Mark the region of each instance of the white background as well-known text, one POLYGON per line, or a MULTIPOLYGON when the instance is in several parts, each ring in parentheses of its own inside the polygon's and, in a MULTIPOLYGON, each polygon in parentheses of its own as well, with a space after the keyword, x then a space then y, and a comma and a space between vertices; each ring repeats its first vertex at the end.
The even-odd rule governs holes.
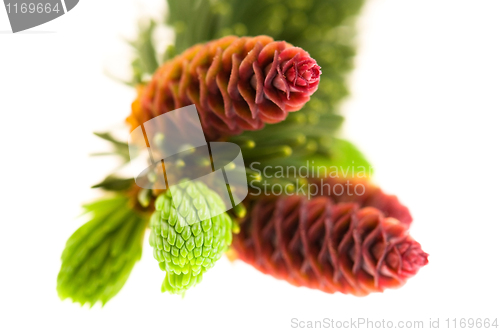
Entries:
POLYGON ((128 114, 134 90, 106 78, 103 68, 127 68, 127 49, 120 38, 133 33, 137 15, 161 7, 163 1, 148 1, 148 9, 137 1, 119 0, 93 1, 83 0, 69 13, 58 19, 24 33, 11 34, 5 10, 0 8, 0 113, 1 175, 0 207, 0 331, 206 331, 291 331, 291 319, 307 320, 365 318, 373 320, 420 320, 439 319, 443 328, 446 318, 500 318, 499 287, 500 261, 499 159, 500 65, 500 1, 414 0, 369 0, 360 20, 359 53, 351 79, 352 95, 343 107, 346 117, 345 136, 358 144, 375 167, 375 179, 387 192, 397 194, 410 209, 415 219, 411 232, 429 254, 430 263, 402 288, 360 298, 338 294, 332 295, 293 286, 261 274, 245 264, 222 259, 184 299, 159 292, 163 276, 146 243, 142 261, 137 264, 126 286, 105 308, 83 309, 69 301, 60 302, 55 289, 60 255, 67 238, 83 221, 75 218, 80 212, 80 204, 100 195, 88 188, 111 170, 113 160, 89 158, 89 153, 106 149, 91 133, 120 123, 128 114))

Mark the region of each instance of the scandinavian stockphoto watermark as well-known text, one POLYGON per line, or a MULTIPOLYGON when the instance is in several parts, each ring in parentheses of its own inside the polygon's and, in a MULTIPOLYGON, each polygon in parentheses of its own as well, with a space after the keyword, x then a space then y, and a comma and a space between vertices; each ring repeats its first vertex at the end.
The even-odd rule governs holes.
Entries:
POLYGON ((65 14, 74 8, 78 4, 79 0, 4 0, 4 3, 12 30, 13 33, 29 29, 38 26, 55 19, 65 14))
POLYGON ((316 165, 314 160, 306 160, 303 166, 298 166, 291 165, 285 166, 266 166, 262 168, 260 162, 254 162, 248 166, 252 172, 249 185, 251 189, 250 195, 303 195, 309 198, 319 195, 338 196, 361 196, 365 194, 366 190, 365 185, 363 181, 371 177, 373 172, 373 168, 360 165, 356 165, 353 160, 351 165, 316 165))
POLYGON ((200 217, 199 221, 214 217, 238 205, 248 195, 248 186, 243 158, 239 146, 233 143, 225 142, 207 142, 204 135, 198 113, 194 104, 158 116, 146 122, 132 131, 129 136, 129 150, 132 171, 134 175, 136 184, 141 188, 153 190, 162 190, 169 189, 174 206, 183 214, 194 212, 200 217), (202 190, 210 190, 218 194, 222 201, 222 205, 209 202, 209 215, 198 213, 195 206, 186 206, 187 200, 182 199, 186 186, 191 184, 202 190))

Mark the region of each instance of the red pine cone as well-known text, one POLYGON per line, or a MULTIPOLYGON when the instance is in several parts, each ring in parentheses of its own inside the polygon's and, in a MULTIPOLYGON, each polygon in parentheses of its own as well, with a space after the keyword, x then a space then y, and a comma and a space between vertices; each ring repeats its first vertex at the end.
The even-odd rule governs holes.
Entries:
POLYGON ((159 68, 147 85, 138 89, 139 95, 132 105, 132 113, 127 119, 132 129, 157 116, 178 108, 193 104, 197 107, 205 134, 209 140, 240 134, 243 130, 254 130, 261 129, 265 123, 276 123, 284 120, 289 112, 299 111, 318 87, 321 71, 315 60, 304 50, 282 41, 275 41, 269 36, 243 37, 228 36, 208 43, 195 45, 159 68))
MULTIPOLYGON (((363 296, 373 292, 381 292, 386 289, 400 287, 422 267, 428 263, 427 254, 422 251, 420 244, 408 235, 408 228, 390 215, 384 215, 379 209, 354 202, 335 203, 331 197, 316 197, 308 201, 304 196, 268 196, 259 198, 250 203, 250 212, 241 225, 241 232, 234 237, 233 247, 240 259, 252 265, 262 272, 287 281, 296 286, 303 286, 331 293, 338 292, 363 296)), ((397 214, 406 214, 395 205, 386 211, 397 214)))
POLYGON ((324 191, 319 190, 320 196, 327 196, 334 200, 335 203, 339 203, 352 202, 357 203, 362 207, 373 207, 379 210, 386 216, 394 218, 398 220, 406 226, 410 226, 413 220, 408 208, 400 203, 396 195, 389 195, 383 192, 381 188, 366 180, 359 178, 355 180, 351 179, 345 179, 330 177, 331 178, 309 179, 311 183, 315 183, 321 190, 321 186, 328 185, 330 187, 324 187, 324 191))

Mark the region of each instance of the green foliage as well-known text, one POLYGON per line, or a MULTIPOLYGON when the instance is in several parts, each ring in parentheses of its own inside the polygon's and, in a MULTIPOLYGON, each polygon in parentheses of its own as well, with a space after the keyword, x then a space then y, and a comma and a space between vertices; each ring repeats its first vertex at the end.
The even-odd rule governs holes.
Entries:
POLYGON ((167 0, 169 14, 166 19, 165 23, 174 28, 176 37, 175 40, 173 53, 179 54, 188 48, 198 43, 208 41, 214 39, 217 33, 218 22, 220 18, 216 11, 216 5, 217 1, 199 0, 167 0))
POLYGON ((134 179, 132 178, 120 178, 114 175, 108 175, 104 180, 99 183, 92 186, 93 189, 98 188, 100 188, 109 191, 123 191, 129 189, 134 183, 134 179))
MULTIPOLYGON (((112 149, 110 152, 94 153, 90 156, 116 156, 120 158, 122 163, 118 168, 119 169, 127 164, 130 160, 130 150, 134 146, 129 146, 127 142, 123 142, 113 137, 111 133, 107 132, 102 133, 94 132, 94 135, 108 142, 112 145, 112 149)), ((124 191, 130 189, 134 182, 134 178, 123 178, 113 173, 109 175, 102 181, 92 186, 93 189, 98 188, 108 191, 124 191)))
MULTIPOLYGON (((316 167, 323 166, 327 167, 334 166, 343 170, 351 169, 352 167, 357 168, 362 168, 366 170, 369 170, 371 166, 362 153, 350 142, 342 139, 333 138, 331 143, 324 147, 328 149, 327 153, 317 153, 312 160, 307 156, 303 156, 289 159, 286 164, 288 166, 294 166, 298 167, 307 165, 316 167)), ((268 164, 277 166, 279 165, 283 165, 283 163, 277 160, 268 161, 268 164)))
POLYGON ((150 225, 151 231, 149 242, 154 249, 154 257, 159 262, 160 268, 167 273, 162 286, 162 292, 167 291, 174 294, 184 294, 186 290, 201 282, 203 273, 210 269, 228 248, 232 241, 232 220, 227 213, 219 213, 225 210, 224 205, 218 194, 207 188, 204 184, 197 182, 185 182, 178 185, 182 189, 175 191, 173 198, 170 190, 159 196, 155 203, 156 210, 151 217, 150 225))
POLYGON ((129 147, 128 143, 119 141, 111 135, 112 134, 107 132, 103 133, 94 132, 94 135, 112 144, 112 148, 113 148, 111 152, 97 153, 93 153, 92 156, 102 156, 115 155, 120 157, 124 161, 128 161, 130 157, 129 156, 129 147))
MULTIPOLYGON (((332 164, 340 168, 345 169, 349 167, 361 167, 365 169, 372 169, 370 164, 362 153, 358 150, 356 146, 350 142, 346 140, 339 139, 335 139, 330 146, 328 153, 331 158, 323 161, 323 165, 328 166, 332 165, 331 160, 336 161, 332 164)), ((317 166, 321 164, 322 158, 316 158, 317 166)))
POLYGON ((262 169, 268 165, 275 165, 280 164, 283 166, 300 163, 305 159, 309 159, 313 160, 316 158, 331 159, 331 163, 335 163, 336 159, 332 154, 336 148, 334 145, 337 141, 332 134, 336 129, 340 127, 343 121, 342 117, 334 114, 319 116, 313 113, 298 112, 292 113, 286 121, 270 126, 268 130, 265 129, 260 131, 246 132, 240 137, 229 138, 230 140, 238 144, 244 139, 250 140, 254 144, 249 147, 242 146, 243 156, 247 166, 255 162, 260 162, 259 167, 262 169))
POLYGON ((150 20, 146 23, 141 23, 139 26, 139 31, 137 39, 135 41, 129 42, 136 52, 136 56, 132 63, 133 77, 130 84, 135 85, 141 83, 144 75, 151 75, 158 68, 157 51, 152 40, 153 32, 156 26, 156 22, 150 20))
POLYGON ((128 206, 128 198, 124 196, 118 196, 108 199, 102 199, 84 206, 84 215, 90 215, 90 220, 78 229, 68 240, 62 255, 62 264, 57 281, 57 290, 61 299, 71 298, 75 302, 83 304, 88 303, 92 306, 99 301, 104 305, 123 287, 134 265, 141 258, 143 238, 147 222, 128 206))

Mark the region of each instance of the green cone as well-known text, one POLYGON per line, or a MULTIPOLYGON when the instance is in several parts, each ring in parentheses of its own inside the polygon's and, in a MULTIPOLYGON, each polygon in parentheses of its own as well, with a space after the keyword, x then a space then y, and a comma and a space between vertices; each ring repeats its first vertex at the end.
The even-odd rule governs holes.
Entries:
POLYGON ((224 205, 219 195, 199 182, 185 182, 177 186, 173 199, 170 190, 159 196, 155 202, 156 210, 151 217, 151 232, 149 242, 154 249, 153 253, 162 270, 166 271, 166 276, 162 286, 162 292, 168 291, 173 294, 184 294, 186 290, 200 282, 204 273, 211 268, 227 249, 232 241, 232 220, 226 212, 220 213, 225 210, 224 205))

